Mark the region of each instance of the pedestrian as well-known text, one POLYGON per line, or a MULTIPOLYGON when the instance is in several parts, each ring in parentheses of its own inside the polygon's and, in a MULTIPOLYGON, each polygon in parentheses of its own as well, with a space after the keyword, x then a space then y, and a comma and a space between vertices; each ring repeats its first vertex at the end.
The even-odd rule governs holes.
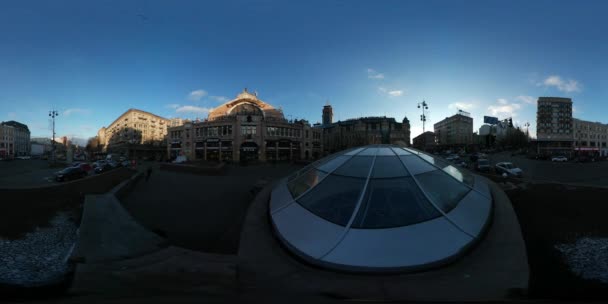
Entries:
POLYGON ((152 167, 150 165, 147 169, 146 174, 146 182, 148 181, 151 175, 152 171, 152 167))

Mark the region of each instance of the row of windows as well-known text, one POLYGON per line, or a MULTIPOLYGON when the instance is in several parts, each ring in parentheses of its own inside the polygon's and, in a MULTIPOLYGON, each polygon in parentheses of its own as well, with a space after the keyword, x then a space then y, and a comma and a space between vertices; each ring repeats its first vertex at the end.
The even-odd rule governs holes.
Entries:
POLYGON ((244 135, 256 135, 257 131, 257 127, 255 126, 241 126, 241 134, 244 135))
POLYGON ((212 137, 221 136, 232 135, 232 125, 226 125, 222 126, 206 127, 199 128, 195 128, 195 136, 198 137, 212 137))
MULTIPOLYGON (((297 137, 297 138, 301 137, 301 131, 300 129, 296 129, 280 127, 267 127, 267 135, 270 136, 292 137, 297 137)), ((306 137, 308 137, 308 131, 306 131, 306 137)))

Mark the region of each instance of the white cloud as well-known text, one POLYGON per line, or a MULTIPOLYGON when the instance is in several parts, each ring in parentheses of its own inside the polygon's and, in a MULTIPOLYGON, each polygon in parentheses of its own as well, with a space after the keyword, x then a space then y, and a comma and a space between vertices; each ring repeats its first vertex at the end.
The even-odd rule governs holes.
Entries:
POLYGON ((378 87, 378 92, 381 94, 386 95, 389 97, 399 97, 404 95, 405 94, 405 90, 393 89, 388 89, 385 87, 378 87))
POLYGON ((368 78, 371 79, 383 79, 385 78, 384 74, 380 73, 379 73, 373 69, 369 68, 367 70, 368 78))
POLYGON ((475 106, 473 103, 460 102, 456 102, 448 105, 448 108, 453 109, 470 110, 476 107, 475 106))
POLYGON ((229 100, 227 97, 223 96, 210 96, 210 98, 218 102, 225 102, 229 100))
POLYGON ((63 113, 64 116, 68 117, 73 114, 90 114, 90 110, 86 109, 75 108, 72 108, 65 110, 63 113))
POLYGON ((200 101, 203 97, 207 95, 207 93, 205 90, 199 89, 194 91, 193 91, 188 95, 188 99, 192 101, 200 101))
POLYGON ((167 108, 176 109, 180 107, 180 105, 178 104, 168 104, 164 106, 167 108))
POLYGON ((391 90, 393 91, 389 91, 388 94, 393 97, 398 97, 403 95, 403 91, 401 90, 391 90))
POLYGON ((517 116, 517 111, 521 109, 521 105, 518 103, 511 103, 507 100, 503 98, 497 99, 497 104, 488 106, 488 111, 492 116, 496 116, 500 118, 513 117, 517 116))
POLYGON ((552 75, 544 79, 543 83, 538 83, 537 86, 554 87, 560 91, 565 92, 578 92, 582 89, 580 83, 576 80, 572 79, 564 80, 560 76, 556 75, 552 75))
POLYGON ((202 107, 186 105, 187 106, 181 106, 177 108, 176 107, 176 112, 179 113, 184 113, 203 114, 207 113, 212 109, 202 107))
POLYGON ((520 95, 515 98, 516 100, 529 104, 536 105, 537 100, 534 97, 530 96, 520 95))

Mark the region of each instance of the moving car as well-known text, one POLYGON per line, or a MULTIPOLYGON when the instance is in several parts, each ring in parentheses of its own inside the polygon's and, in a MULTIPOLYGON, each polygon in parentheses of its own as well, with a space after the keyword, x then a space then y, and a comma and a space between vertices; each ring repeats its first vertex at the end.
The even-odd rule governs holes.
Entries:
POLYGON ((490 169, 491 167, 488 159, 478 159, 476 164, 475 166, 475 170, 481 172, 490 172, 490 169))
POLYGON ((551 161, 554 162, 566 162, 568 161, 567 157, 563 156, 555 156, 551 158, 551 161))
POLYGON ((505 173, 508 175, 506 176, 515 177, 522 177, 523 173, 523 172, 520 168, 516 167, 513 163, 509 162, 500 162, 495 165, 495 171, 496 173, 501 175, 505 173))
POLYGON ((83 170, 79 167, 68 167, 56 173, 55 179, 60 182, 65 181, 73 180, 82 178, 87 176, 87 172, 83 170))

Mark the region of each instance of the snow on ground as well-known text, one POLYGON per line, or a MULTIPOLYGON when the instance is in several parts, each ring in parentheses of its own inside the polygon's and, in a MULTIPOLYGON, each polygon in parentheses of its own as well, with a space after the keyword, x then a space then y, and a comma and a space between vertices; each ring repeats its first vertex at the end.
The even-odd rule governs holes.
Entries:
POLYGON ((567 264, 572 272, 585 279, 596 279, 604 283, 608 283, 608 238, 580 238, 575 243, 569 244, 559 244, 554 246, 563 256, 567 264))
POLYGON ((15 240, 0 239, 0 283, 28 286, 38 286, 43 285, 61 280, 68 270, 66 258, 75 243, 77 227, 67 214, 61 212, 51 220, 50 227, 39 228, 34 232, 29 233, 21 239, 15 240))

